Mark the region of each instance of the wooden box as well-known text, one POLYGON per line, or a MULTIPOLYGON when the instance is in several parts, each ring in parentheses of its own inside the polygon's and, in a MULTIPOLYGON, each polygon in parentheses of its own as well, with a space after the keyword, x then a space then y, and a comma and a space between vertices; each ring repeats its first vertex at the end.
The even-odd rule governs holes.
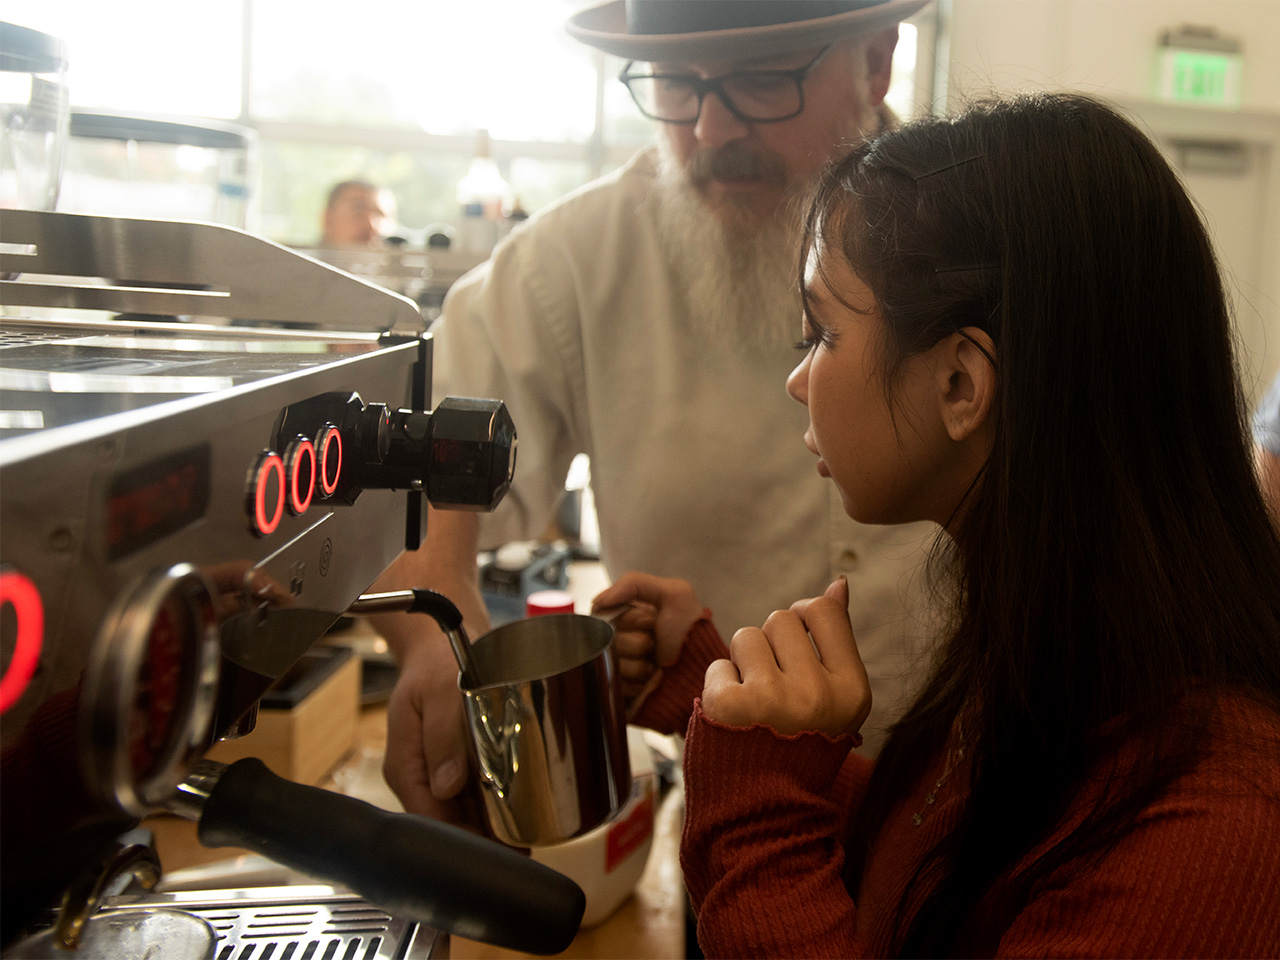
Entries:
POLYGON ((245 757, 258 757, 273 773, 293 781, 306 784, 321 784, 355 746, 360 700, 361 664, 350 648, 320 645, 309 651, 262 699, 254 731, 244 737, 218 743, 207 754, 209 759, 228 764, 245 757))

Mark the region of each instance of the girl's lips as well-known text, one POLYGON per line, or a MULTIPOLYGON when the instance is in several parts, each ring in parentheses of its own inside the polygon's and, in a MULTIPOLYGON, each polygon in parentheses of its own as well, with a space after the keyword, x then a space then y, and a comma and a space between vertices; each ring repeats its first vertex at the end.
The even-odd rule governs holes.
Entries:
POLYGON ((807 431, 804 437, 804 443, 807 450, 817 458, 817 469, 821 477, 829 477, 829 472, 809 433, 807 431))

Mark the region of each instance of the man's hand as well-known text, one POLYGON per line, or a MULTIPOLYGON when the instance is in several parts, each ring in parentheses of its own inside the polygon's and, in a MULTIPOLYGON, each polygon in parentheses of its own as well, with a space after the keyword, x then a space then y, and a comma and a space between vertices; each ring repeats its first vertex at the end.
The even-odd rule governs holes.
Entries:
MULTIPOLYGON (((472 784, 461 694, 457 685, 458 665, 446 637, 432 618, 423 614, 398 613, 371 618, 392 649, 400 672, 389 702, 384 777, 407 811, 473 827, 480 823, 475 791, 462 789, 472 784)), ((486 632, 489 623, 476 572, 477 517, 472 512, 429 510, 427 540, 418 551, 403 554, 371 589, 371 593, 428 586, 450 598, 463 614, 465 628, 472 638, 486 632)))
POLYGON ((843 577, 832 584, 822 597, 796 602, 789 610, 772 613, 762 628, 743 628, 736 632, 730 644, 730 660, 717 660, 707 669, 702 698, 703 713, 709 718, 731 726, 767 725, 784 735, 814 730, 835 737, 844 734, 856 735, 871 710, 871 694, 866 672, 859 656, 847 613, 848 587, 843 577))
POLYGON ((458 797, 471 780, 462 703, 457 687, 458 667, 444 635, 434 631, 407 650, 387 708, 387 742, 383 770, 385 779, 407 811, 462 825, 473 824, 474 808, 468 797, 458 797))

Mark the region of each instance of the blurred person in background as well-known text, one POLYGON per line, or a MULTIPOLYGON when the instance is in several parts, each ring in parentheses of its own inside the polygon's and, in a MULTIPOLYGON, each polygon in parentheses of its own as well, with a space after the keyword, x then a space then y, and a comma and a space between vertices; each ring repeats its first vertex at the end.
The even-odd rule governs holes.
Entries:
POLYGON ((319 247, 331 249, 354 248, 379 248, 393 232, 397 221, 397 207, 395 198, 391 191, 364 180, 345 180, 330 189, 322 219, 322 232, 319 247))
MULTIPOLYGON (((621 78, 642 113, 659 122, 657 142, 621 168, 533 215, 497 245, 490 260, 453 287, 433 331, 435 394, 502 398, 509 407, 519 436, 519 465, 511 491, 493 515, 432 511, 425 545, 384 574, 377 589, 432 587, 455 600, 473 637, 489 625, 476 574, 477 550, 542 535, 563 492, 569 464, 579 452, 589 456, 603 564, 611 577, 633 569, 690 580, 724 627, 756 626, 798 597, 819 594, 835 575, 849 575, 849 610, 876 697, 863 749, 873 754, 909 693, 915 664, 932 634, 920 564, 939 528, 930 522, 876 528, 850 521, 798 441, 805 417, 781 387, 794 362, 801 196, 827 162, 896 121, 884 104, 900 22, 927 0, 613 0, 581 10, 568 21, 569 32, 591 46, 630 60, 621 78)), ((457 818, 460 809, 446 806, 470 780, 451 648, 427 618, 403 615, 378 621, 401 666, 388 711, 387 780, 410 811, 457 818)), ((650 643, 642 622, 617 637, 622 651, 650 643)))

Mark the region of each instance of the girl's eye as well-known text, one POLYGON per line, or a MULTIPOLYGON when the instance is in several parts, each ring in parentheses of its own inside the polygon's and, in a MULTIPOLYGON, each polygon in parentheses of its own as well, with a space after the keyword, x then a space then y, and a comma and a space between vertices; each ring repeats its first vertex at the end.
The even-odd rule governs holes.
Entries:
POLYGON ((797 350, 807 353, 819 346, 830 346, 833 339, 829 331, 812 325, 807 331, 808 335, 794 345, 797 350))

